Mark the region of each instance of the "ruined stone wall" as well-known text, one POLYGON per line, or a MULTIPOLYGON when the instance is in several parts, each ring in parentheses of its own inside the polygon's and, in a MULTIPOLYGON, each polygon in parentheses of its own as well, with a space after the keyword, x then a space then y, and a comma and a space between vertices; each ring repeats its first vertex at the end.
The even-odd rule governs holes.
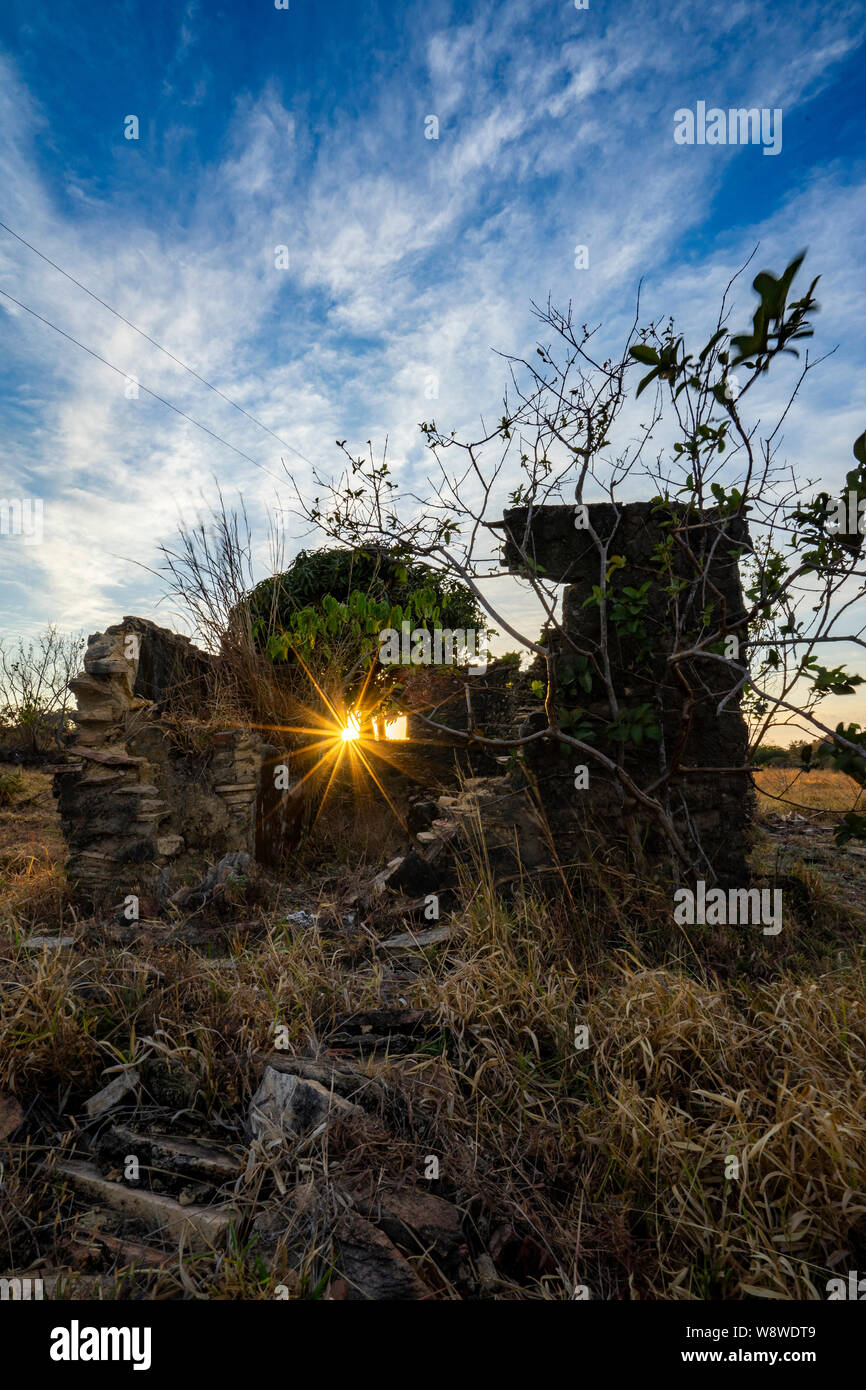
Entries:
POLYGON ((240 727, 205 735, 195 751, 178 740, 167 711, 173 698, 194 706, 206 700, 213 659, 182 637, 141 618, 130 617, 89 639, 82 673, 70 683, 78 706, 72 717, 77 729, 68 750, 71 762, 54 777, 62 827, 69 849, 67 873, 78 889, 94 898, 122 897, 138 890, 153 890, 164 897, 226 853, 243 851, 266 862, 279 861, 292 837, 286 798, 274 795, 273 763, 283 756, 254 732, 240 727))
MULTIPOLYGON (((573 506, 551 506, 507 511, 504 560, 514 572, 526 571, 519 546, 545 578, 562 584, 562 630, 549 638, 561 675, 579 652, 589 657, 593 672, 589 688, 572 690, 566 699, 593 728, 593 743, 661 804, 698 874, 724 885, 745 884, 753 799, 747 762, 747 732, 735 686, 741 675, 728 661, 701 654, 670 661, 696 638, 720 631, 744 638, 745 613, 737 558, 750 546, 744 522, 693 514, 686 532, 678 531, 674 557, 675 587, 659 568, 658 551, 673 517, 651 503, 589 505, 589 529, 575 529, 573 506), (650 582, 638 632, 607 624, 604 644, 599 606, 588 600, 613 556, 622 557, 611 572, 611 597, 650 582), (637 742, 611 738, 612 708, 599 670, 608 662, 620 709, 647 704, 661 736, 637 742)), ((173 714, 179 700, 191 711, 206 711, 217 659, 199 651, 184 638, 140 618, 127 618, 90 639, 82 672, 71 684, 78 703, 70 764, 56 776, 62 824, 70 849, 69 878, 93 897, 122 896, 145 887, 167 897, 207 865, 238 850, 265 864, 285 866, 307 811, 302 799, 275 782, 274 767, 293 758, 246 727, 207 732, 204 720, 197 728, 195 748, 177 739, 173 714)), ((553 845, 561 862, 579 862, 611 845, 627 845, 647 862, 671 861, 670 846, 657 819, 612 769, 547 737, 527 745, 521 768, 502 753, 439 735, 410 714, 408 743, 378 743, 374 766, 391 799, 407 804, 427 792, 448 790, 458 775, 475 776, 476 790, 497 774, 507 782, 487 798, 487 820, 499 816, 507 840, 519 820, 534 862, 540 844, 553 845), (528 810, 514 818, 512 792, 522 797, 528 810), (576 786, 577 765, 586 765, 588 784, 576 786)), ((527 699, 527 675, 501 662, 472 680, 474 724, 496 739, 546 728, 545 710, 527 699)), ((457 732, 469 727, 464 698, 441 711, 442 720, 457 732)), ((316 800, 312 782, 303 790, 316 800)))
POLYGON ((499 775, 506 754, 465 737, 471 731, 494 738, 508 739, 518 737, 522 709, 530 697, 528 677, 521 671, 517 661, 496 658, 489 661, 486 672, 457 677, 450 682, 454 692, 447 699, 440 695, 418 704, 430 720, 442 726, 440 731, 410 710, 407 716, 407 744, 393 746, 401 763, 411 770, 418 781, 435 771, 439 780, 450 788, 457 778, 499 775), (443 730, 454 730, 453 735, 443 730))
MULTIPOLYGON (((562 633, 552 638, 560 673, 576 656, 573 647, 601 662, 601 615, 590 597, 612 555, 624 557, 625 565, 611 574, 611 595, 651 582, 640 634, 619 634, 610 620, 606 625, 611 676, 622 706, 651 703, 662 737, 641 743, 604 741, 611 710, 603 683, 594 672, 590 690, 576 690, 576 701, 595 730, 594 745, 619 762, 642 788, 654 784, 683 842, 710 879, 736 884, 745 882, 753 795, 747 771, 747 730, 734 689, 741 675, 725 661, 703 655, 672 665, 668 658, 688 645, 683 636, 721 630, 744 640, 744 609, 737 555, 749 547, 747 528, 741 518, 721 522, 716 512, 695 516, 674 553, 675 573, 683 588, 675 599, 660 575, 657 551, 671 516, 650 503, 593 504, 588 507, 589 529, 576 529, 574 506, 542 506, 529 519, 525 508, 506 512, 505 563, 515 571, 526 570, 517 547, 521 547, 546 579, 562 583, 562 633), (603 556, 592 531, 607 549, 603 556)), ((584 755, 563 755, 547 739, 527 747, 527 761, 563 853, 579 855, 587 833, 608 841, 625 840, 652 857, 666 852, 658 826, 613 775, 584 755), (590 783, 583 791, 575 788, 575 765, 586 764, 590 783)), ((546 726, 541 710, 525 724, 525 733, 546 726)))

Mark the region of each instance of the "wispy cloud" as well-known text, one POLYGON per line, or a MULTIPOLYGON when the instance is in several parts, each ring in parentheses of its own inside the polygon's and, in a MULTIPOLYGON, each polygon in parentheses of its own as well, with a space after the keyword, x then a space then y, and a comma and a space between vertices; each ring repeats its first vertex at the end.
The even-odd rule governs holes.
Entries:
MULTIPOLYGON (((309 73, 330 57, 324 31, 292 9, 262 33, 254 64, 234 60, 243 34, 208 35, 206 12, 189 4, 166 36, 160 121, 142 111, 142 141, 124 142, 117 108, 110 138, 91 115, 105 158, 69 160, 49 94, 16 50, 0 56, 2 218, 326 471, 339 464, 333 440, 390 440, 396 464, 410 480, 426 466, 416 424, 434 412, 424 388, 437 377, 436 420, 462 430, 497 406, 505 373, 491 347, 527 354, 536 340, 530 300, 574 301, 580 319, 604 320, 614 344, 632 312, 640 276, 647 314, 673 313, 695 334, 708 326, 730 273, 761 240, 760 261, 778 267, 804 244, 821 283, 823 343, 840 347, 818 389, 796 405, 786 425, 786 451, 835 485, 848 465, 850 442, 866 423, 857 288, 864 286, 861 217, 864 163, 840 158, 830 135, 851 113, 827 111, 840 69, 860 41, 862 7, 816 13, 813 6, 732 5, 716 10, 635 3, 605 10, 474 3, 456 20, 445 5, 393 7, 394 64, 357 29, 362 88, 331 72, 332 110, 313 101, 326 76, 294 89, 281 78, 283 44, 306 42, 309 73), (784 155, 771 162, 751 148, 683 149, 671 140, 674 109, 698 101, 784 107, 784 155), (590 270, 574 269, 575 244, 589 246, 590 270), (439 119, 439 140, 424 138, 428 115, 439 119), (276 247, 288 248, 288 269, 276 268, 276 247), (813 139, 817 127, 828 130, 828 149, 813 139)), ((4 342, 2 492, 46 497, 46 543, 26 548, 4 540, 0 552, 0 623, 13 631, 53 621, 92 629, 126 611, 151 612, 160 587, 144 567, 219 479, 226 492, 243 491, 254 522, 261 524, 283 457, 300 486, 310 485, 308 467, 6 235, 0 232, 0 286, 262 463, 259 471, 149 398, 127 399, 124 380, 1 299, 4 342)), ((128 59, 135 62, 138 35, 128 33, 128 59)))

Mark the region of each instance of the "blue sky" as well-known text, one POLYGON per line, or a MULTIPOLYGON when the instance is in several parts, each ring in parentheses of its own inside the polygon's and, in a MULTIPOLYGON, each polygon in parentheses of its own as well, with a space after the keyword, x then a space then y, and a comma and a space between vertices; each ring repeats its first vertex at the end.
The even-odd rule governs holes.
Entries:
MULTIPOLYGON (((866 417, 862 312, 864 281, 864 4, 735 3, 668 4, 558 0, 391 3, 291 0, 287 11, 268 4, 74 4, 34 7, 31 0, 6 0, 0 19, 0 218, 328 472, 339 465, 334 439, 389 441, 394 461, 407 479, 425 462, 416 422, 432 414, 424 383, 438 376, 437 423, 469 430, 499 403, 504 367, 491 348, 529 354, 537 337, 530 300, 574 301, 579 320, 603 321, 614 345, 628 322, 641 276, 646 315, 674 313, 688 333, 709 329, 723 284, 759 241, 758 266, 778 270, 807 245, 807 270, 822 275, 816 349, 838 348, 787 417, 783 454, 798 469, 836 491, 866 417), (759 147, 680 147, 673 142, 673 111, 703 99, 708 105, 783 108, 783 151, 768 158, 759 147), (574 268, 575 244, 590 247, 590 269, 574 268), (124 140, 124 117, 138 116, 140 139, 124 140), (425 117, 439 118, 439 140, 424 139, 425 117), (274 246, 289 247, 289 269, 275 268, 274 246)), ((0 495, 44 498, 45 542, 0 538, 0 630, 35 632, 47 622, 93 631, 133 611, 176 623, 146 567, 219 482, 229 498, 243 491, 265 556, 264 511, 277 486, 272 478, 144 395, 127 401, 120 377, 0 298, 0 495)), ((278 476, 284 456, 303 488, 310 468, 0 230, 0 287, 208 426, 278 476)), ((791 379, 781 372, 761 408, 778 406, 791 379)), ((738 322, 751 314, 747 278, 738 322)))

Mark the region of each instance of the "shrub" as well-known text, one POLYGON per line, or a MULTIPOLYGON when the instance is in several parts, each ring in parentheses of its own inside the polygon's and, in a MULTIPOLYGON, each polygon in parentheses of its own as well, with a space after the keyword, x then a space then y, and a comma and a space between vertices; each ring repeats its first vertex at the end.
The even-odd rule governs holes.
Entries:
POLYGON ((476 599, 461 582, 421 562, 405 564, 398 554, 379 548, 352 549, 338 548, 299 553, 289 570, 260 582, 243 601, 254 646, 278 666, 300 664, 348 709, 365 690, 365 706, 382 702, 397 688, 398 668, 377 665, 380 634, 386 628, 399 629, 403 622, 432 633, 435 627, 466 630, 481 627, 483 615, 476 599))
POLYGON ((20 798, 24 791, 24 783, 20 771, 10 772, 0 770, 0 807, 8 807, 14 805, 20 798))

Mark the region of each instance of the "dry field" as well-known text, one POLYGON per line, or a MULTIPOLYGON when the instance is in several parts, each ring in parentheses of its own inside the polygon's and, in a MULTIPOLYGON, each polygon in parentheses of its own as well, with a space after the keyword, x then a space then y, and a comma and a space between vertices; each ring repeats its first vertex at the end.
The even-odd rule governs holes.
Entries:
MULTIPOLYGON (((792 811, 806 814, 815 811, 842 813, 852 810, 859 804, 861 811, 866 801, 866 793, 852 778, 841 772, 830 770, 802 771, 795 768, 770 767, 755 772, 755 783, 758 795, 758 807, 761 814, 773 813, 784 815, 792 811)), ((822 819, 831 820, 833 816, 822 819)))
MULTIPOLYGON (((569 1300, 580 1283, 597 1299, 824 1299, 828 1277, 866 1262, 866 995, 862 926, 820 867, 837 853, 821 827, 789 843, 778 826, 762 849, 771 862, 784 852, 794 908, 779 939, 750 929, 673 928, 669 900, 661 890, 623 876, 596 881, 584 868, 581 898, 499 900, 479 864, 468 866, 453 939, 394 962, 375 939, 332 934, 327 917, 342 888, 329 865, 291 888, 237 903, 226 919, 199 922, 196 941, 168 922, 144 922, 120 941, 106 920, 81 918, 67 900, 47 777, 29 772, 16 802, 0 811, 0 1157, 0 1274, 63 1270, 71 1296, 272 1299, 277 1282, 299 1299, 352 1297, 330 1240, 338 1204, 375 1174, 390 1192, 439 1198, 442 1227, 415 1244, 391 1225, 401 1272, 437 1299, 569 1300), (209 1185, 165 1173, 151 1155, 142 1180, 152 1191, 216 1211, 232 1205, 230 1237, 193 1252, 133 1216, 94 1212, 58 1165, 99 1155, 114 1191, 123 1180, 109 1144, 117 1124, 144 1135, 163 1130, 220 1143, 237 1176, 209 1185), (286 1027, 291 1049, 357 1068, 376 1103, 348 1113, 297 1156, 302 1172, 251 1141, 246 1116, 278 1023, 286 1027), (363 1051, 340 1019, 382 1008, 419 1010, 409 1048, 363 1051), (87 1098, 133 1066, 140 1080, 121 1104, 101 1119, 87 1116, 87 1098), (28 936, 61 932, 75 939, 68 950, 32 949, 28 936), (285 921, 290 911, 318 909, 316 927, 285 921), (423 1177, 429 1155, 439 1158, 439 1178, 423 1177), (587 1047, 575 1047, 578 1027, 587 1027, 587 1047), (452 1218, 463 1246, 455 1255, 452 1218)), ((849 804, 843 779, 815 773, 797 781, 814 805, 849 804)), ((841 851, 845 880, 863 896, 863 859, 841 851)), ((772 770, 758 778, 774 790, 791 777, 772 770)))

